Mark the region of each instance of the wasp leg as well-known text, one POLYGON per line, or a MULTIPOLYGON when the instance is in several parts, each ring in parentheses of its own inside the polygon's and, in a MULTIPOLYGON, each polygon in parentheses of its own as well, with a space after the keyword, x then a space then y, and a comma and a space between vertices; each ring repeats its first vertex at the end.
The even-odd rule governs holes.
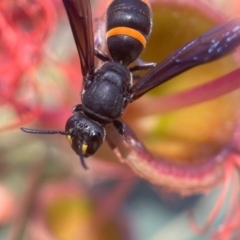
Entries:
POLYGON ((95 48, 99 48, 99 46, 103 45, 104 41, 103 38, 104 40, 104 34, 105 36, 104 32, 105 32, 103 28, 103 25, 105 28, 105 25, 103 21, 99 18, 96 18, 94 19, 96 27, 95 36, 94 46, 95 48))
POLYGON ((120 121, 122 120, 116 119, 118 120, 114 120, 113 123, 114 126, 117 130, 119 134, 125 138, 125 126, 124 122, 120 121))
POLYGON ((102 48, 104 44, 103 35, 104 33, 103 26, 105 26, 102 21, 98 18, 95 19, 95 20, 97 28, 95 36, 96 36, 94 43, 94 55, 102 61, 104 62, 109 61, 110 61, 110 58, 104 53, 100 50, 99 51, 99 47, 101 49, 102 48))
POLYGON ((138 74, 134 74, 132 75, 133 81, 136 81, 140 79, 142 77, 138 74))
POLYGON ((133 67, 129 68, 130 72, 133 72, 143 70, 148 70, 156 66, 156 63, 145 63, 142 65, 137 65, 133 67))
POLYGON ((72 113, 81 112, 82 112, 82 104, 79 104, 75 105, 72 109, 72 113))
POLYGON ((98 58, 104 62, 111 61, 111 60, 108 55, 107 55, 101 51, 96 48, 94 50, 94 55, 98 58))

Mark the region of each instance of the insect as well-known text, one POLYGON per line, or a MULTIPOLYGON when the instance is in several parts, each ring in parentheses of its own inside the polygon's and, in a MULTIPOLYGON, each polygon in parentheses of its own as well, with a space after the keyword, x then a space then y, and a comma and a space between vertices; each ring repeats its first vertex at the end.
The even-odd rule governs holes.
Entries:
POLYGON ((81 68, 83 77, 83 90, 81 94, 81 103, 73 107, 73 115, 68 119, 65 127, 65 131, 57 130, 43 130, 20 128, 23 132, 38 134, 59 134, 66 135, 70 143, 72 148, 80 158, 83 167, 86 168, 85 158, 94 154, 102 144, 106 136, 105 125, 112 123, 123 137, 125 130, 124 123, 120 118, 124 112, 128 104, 136 100, 150 90, 163 83, 175 76, 195 66, 217 59, 230 52, 240 44, 240 18, 236 18, 231 21, 213 28, 197 38, 189 42, 176 50, 164 60, 156 65, 153 63, 149 63, 128 68, 129 64, 135 61, 139 57, 145 46, 151 31, 152 21, 151 10, 148 1, 132 0, 115 0, 108 6, 106 17, 106 41, 110 56, 103 53, 94 47, 94 42, 91 7, 89 0, 63 0, 64 5, 68 16, 80 59, 81 68), (134 84, 132 84, 132 72, 143 69, 150 69, 147 73, 134 84), (99 68, 96 68, 94 64, 94 55, 105 63, 99 68))

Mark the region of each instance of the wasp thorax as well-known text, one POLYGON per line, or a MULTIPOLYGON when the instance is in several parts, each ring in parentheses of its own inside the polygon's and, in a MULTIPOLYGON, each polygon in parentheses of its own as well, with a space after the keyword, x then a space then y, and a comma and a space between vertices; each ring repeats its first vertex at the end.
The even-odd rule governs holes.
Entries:
POLYGON ((69 118, 66 124, 65 129, 69 134, 67 138, 73 150, 79 155, 86 157, 93 155, 98 149, 102 144, 105 138, 105 129, 98 123, 90 119, 82 113, 77 111, 74 115, 69 118))

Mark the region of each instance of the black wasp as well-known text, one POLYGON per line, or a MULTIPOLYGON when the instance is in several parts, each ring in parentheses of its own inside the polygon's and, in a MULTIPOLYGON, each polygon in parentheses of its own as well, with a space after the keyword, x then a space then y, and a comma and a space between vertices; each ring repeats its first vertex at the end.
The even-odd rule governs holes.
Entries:
POLYGON ((24 132, 42 134, 59 134, 66 135, 70 143, 72 148, 80 158, 84 168, 87 168, 83 158, 93 155, 102 144, 105 138, 105 126, 110 123, 114 124, 120 134, 124 137, 124 124, 120 119, 128 104, 134 101, 153 88, 188 69, 201 64, 212 61, 228 53, 240 44, 240 18, 236 18, 229 22, 213 28, 199 37, 193 40, 176 50, 164 60, 156 65, 152 63, 140 65, 134 67, 128 68, 129 64, 138 59, 144 48, 151 31, 152 23, 151 9, 147 0, 115 0, 108 6, 106 17, 106 40, 108 49, 110 56, 107 55, 94 48, 94 42, 91 7, 89 0, 63 0, 70 23, 80 59, 82 73, 83 75, 83 90, 81 96, 82 103, 76 105, 73 109, 73 114, 68 120, 65 127, 65 131, 45 130, 38 130, 21 128, 24 132), (132 85, 132 72, 144 69, 150 69, 147 74, 132 85), (100 68, 96 69, 94 63, 94 55, 103 61, 104 63, 100 68))

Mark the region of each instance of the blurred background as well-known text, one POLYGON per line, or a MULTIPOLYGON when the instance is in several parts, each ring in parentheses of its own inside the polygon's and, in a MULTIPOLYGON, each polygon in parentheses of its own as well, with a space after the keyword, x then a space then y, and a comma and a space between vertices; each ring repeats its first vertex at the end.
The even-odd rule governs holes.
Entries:
MULTIPOLYGON (((78 55, 63 5, 61 0, 1 0, 0 5, 0 179, 0 239, 58 240, 81 239, 98 240, 104 239, 125 240, 140 240, 239 239, 240 216, 239 193, 239 108, 240 90, 238 90, 239 81, 235 74, 230 80, 227 75, 239 67, 239 49, 234 53, 215 62, 191 70, 156 88, 129 106, 123 117, 152 155, 137 156, 133 165, 127 155, 124 164, 106 143, 95 155, 87 159, 88 170, 83 169, 76 154, 72 150, 66 138, 60 135, 41 135, 27 134, 20 131, 20 127, 47 129, 64 130, 66 121, 72 115, 72 107, 80 102, 82 78, 78 55), (186 98, 181 107, 177 105, 179 92, 193 93, 191 98, 195 99, 194 92, 200 84, 207 87, 198 91, 200 97, 194 105, 186 98), (238 83, 230 90, 223 88, 220 97, 215 91, 220 84, 232 80, 238 83), (209 94, 217 97, 209 100, 209 94)), ((141 59, 150 62, 159 62, 174 50, 214 26, 240 15, 240 4, 234 0, 227 1, 215 0, 207 1, 167 0, 151 0, 153 15, 153 31, 141 59)), ((95 32, 98 24, 104 29, 104 14, 110 1, 91 1, 95 32)))

